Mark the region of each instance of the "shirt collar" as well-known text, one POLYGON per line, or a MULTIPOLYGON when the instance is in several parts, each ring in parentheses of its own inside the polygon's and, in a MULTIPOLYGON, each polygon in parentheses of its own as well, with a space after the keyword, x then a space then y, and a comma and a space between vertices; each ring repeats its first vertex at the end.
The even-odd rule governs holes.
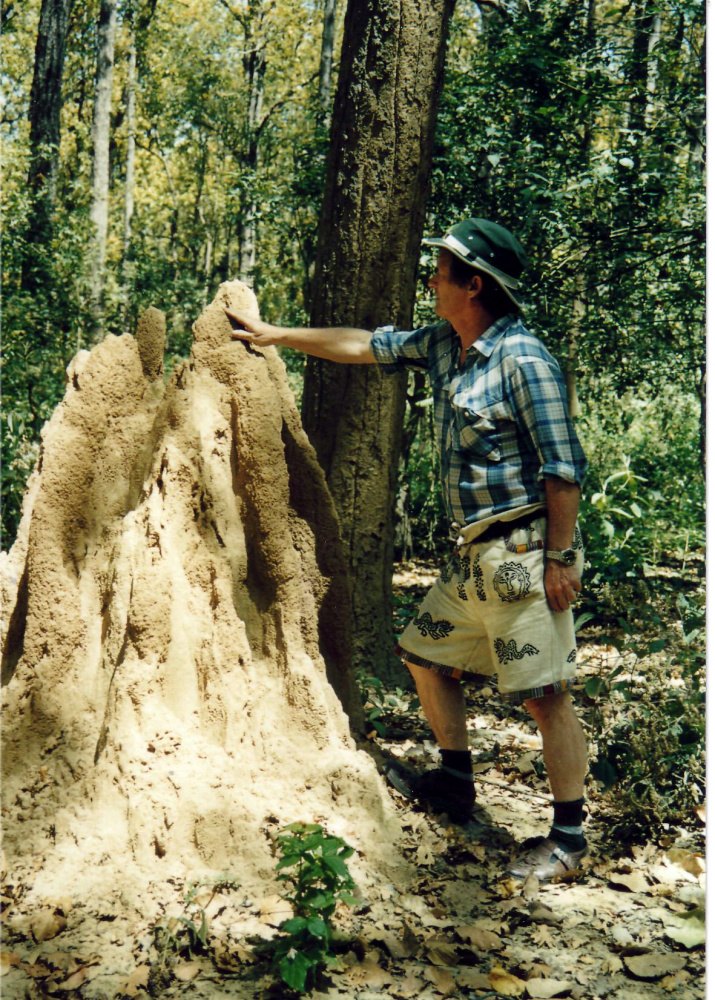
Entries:
POLYGON ((507 330, 518 318, 511 314, 506 314, 494 322, 485 332, 468 350, 469 353, 474 348, 480 352, 486 358, 490 357, 499 341, 503 336, 507 330))

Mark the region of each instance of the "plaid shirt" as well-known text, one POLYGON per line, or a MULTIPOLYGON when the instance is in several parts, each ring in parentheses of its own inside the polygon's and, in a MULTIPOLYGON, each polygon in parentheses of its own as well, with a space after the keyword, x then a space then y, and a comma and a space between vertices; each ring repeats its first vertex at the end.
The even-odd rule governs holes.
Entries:
POLYGON ((467 349, 465 364, 460 368, 460 339, 446 321, 409 332, 397 332, 391 327, 380 328, 373 334, 371 346, 377 360, 387 374, 410 368, 428 372, 432 383, 437 438, 440 446, 442 483, 448 515, 460 527, 546 500, 543 477, 553 477, 582 484, 587 463, 568 412, 564 378, 555 359, 538 339, 527 331, 516 315, 506 315, 493 324, 480 339, 467 349))

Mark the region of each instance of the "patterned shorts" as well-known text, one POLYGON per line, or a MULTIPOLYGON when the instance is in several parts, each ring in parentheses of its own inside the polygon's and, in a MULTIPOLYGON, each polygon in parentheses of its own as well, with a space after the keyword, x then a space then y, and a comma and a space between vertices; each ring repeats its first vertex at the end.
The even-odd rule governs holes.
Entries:
MULTIPOLYGON (((516 527, 507 538, 479 541, 457 548, 423 601, 418 612, 403 633, 396 653, 404 660, 454 678, 474 679, 497 676, 499 692, 505 701, 517 703, 527 699, 567 690, 575 682, 576 644, 572 611, 552 612, 547 603, 543 583, 546 518, 537 518, 526 527, 516 527)), ((583 569, 583 545, 578 527, 573 545, 577 552, 577 568, 583 569)))

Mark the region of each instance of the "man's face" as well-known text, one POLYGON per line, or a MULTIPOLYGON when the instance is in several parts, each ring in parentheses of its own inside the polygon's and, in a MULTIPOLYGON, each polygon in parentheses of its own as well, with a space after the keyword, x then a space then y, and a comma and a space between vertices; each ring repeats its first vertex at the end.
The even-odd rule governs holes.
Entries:
POLYGON ((435 300, 434 309, 438 317, 450 321, 461 314, 468 305, 470 297, 467 288, 453 282, 450 269, 451 253, 442 247, 438 252, 436 271, 434 275, 430 278, 428 284, 435 292, 435 300))

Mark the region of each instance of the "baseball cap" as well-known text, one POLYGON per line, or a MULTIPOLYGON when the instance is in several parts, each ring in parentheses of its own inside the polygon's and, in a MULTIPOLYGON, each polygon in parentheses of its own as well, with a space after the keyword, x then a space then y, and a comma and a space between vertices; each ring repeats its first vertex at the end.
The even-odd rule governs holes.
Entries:
POLYGON ((445 248, 470 265, 491 275, 499 285, 519 308, 522 304, 520 276, 527 263, 527 256, 522 246, 509 230, 498 224, 485 219, 471 218, 451 226, 443 237, 428 237, 422 240, 423 244, 445 248))

